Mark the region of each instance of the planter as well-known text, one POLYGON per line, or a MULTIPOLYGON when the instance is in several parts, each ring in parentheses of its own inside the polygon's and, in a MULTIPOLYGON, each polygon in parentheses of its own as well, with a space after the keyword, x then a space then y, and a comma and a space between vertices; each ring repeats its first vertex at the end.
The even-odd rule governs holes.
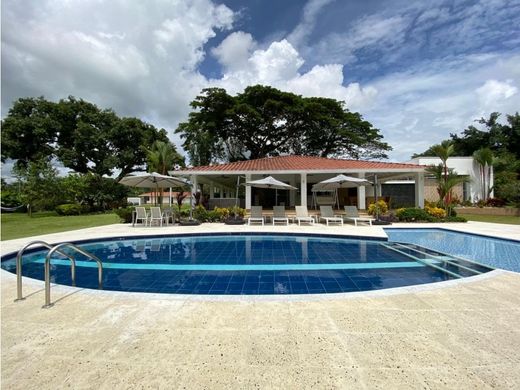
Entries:
POLYGON ((378 220, 374 220, 373 222, 372 220, 372 225, 391 225, 392 223, 388 221, 378 220))
POLYGON ((180 226, 197 226, 201 224, 200 221, 194 219, 192 220, 181 220, 179 223, 180 226))
POLYGON ((226 220, 223 222, 227 225, 243 225, 247 222, 244 219, 240 218, 231 218, 226 220))
POLYGON ((455 210, 458 215, 464 216, 465 214, 482 215, 508 216, 520 216, 520 209, 516 208, 504 207, 485 207, 481 208, 477 207, 456 207, 455 210))

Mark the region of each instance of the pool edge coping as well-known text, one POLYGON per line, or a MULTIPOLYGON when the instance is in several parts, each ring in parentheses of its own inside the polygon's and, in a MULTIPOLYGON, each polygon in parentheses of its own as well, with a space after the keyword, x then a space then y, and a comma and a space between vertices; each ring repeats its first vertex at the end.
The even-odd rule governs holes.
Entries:
MULTIPOLYGON (((508 270, 496 269, 483 274, 452 280, 415 285, 374 290, 337 293, 307 294, 278 294, 262 295, 258 294, 244 295, 213 295, 191 294, 133 292, 125 291, 101 290, 74 287, 51 283, 51 288, 57 293, 65 296, 81 292, 87 295, 96 296, 120 297, 127 298, 132 297, 141 300, 155 300, 221 302, 296 302, 341 300, 346 299, 379 297, 438 290, 457 286, 461 284, 473 283, 506 274, 519 274, 508 270)), ((43 293, 45 281, 23 277, 23 284, 38 288, 43 293)), ((16 275, 1 268, 0 276, 3 281, 7 280, 16 283, 16 275)))

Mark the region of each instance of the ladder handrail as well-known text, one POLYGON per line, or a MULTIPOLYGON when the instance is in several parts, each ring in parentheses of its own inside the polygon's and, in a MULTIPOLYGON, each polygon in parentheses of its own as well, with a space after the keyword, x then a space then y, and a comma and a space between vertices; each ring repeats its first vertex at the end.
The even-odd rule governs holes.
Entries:
MULTIPOLYGON (((52 250, 53 246, 46 242, 41 240, 36 240, 30 242, 23 247, 18 253, 16 259, 17 290, 17 297, 14 301, 24 300, 22 288, 22 265, 23 253, 30 247, 37 244, 45 247, 52 250)), ((74 257, 65 253, 61 251, 57 250, 56 252, 63 256, 67 258, 71 261, 71 274, 72 284, 75 285, 75 262, 74 257)))
POLYGON ((50 295, 50 261, 52 256, 55 252, 59 252, 60 247, 69 247, 90 259, 96 261, 98 266, 98 288, 102 289, 102 280, 103 270, 102 261, 96 256, 80 248, 72 243, 65 242, 54 246, 48 253, 45 259, 45 304, 42 308, 47 308, 52 306, 50 295))

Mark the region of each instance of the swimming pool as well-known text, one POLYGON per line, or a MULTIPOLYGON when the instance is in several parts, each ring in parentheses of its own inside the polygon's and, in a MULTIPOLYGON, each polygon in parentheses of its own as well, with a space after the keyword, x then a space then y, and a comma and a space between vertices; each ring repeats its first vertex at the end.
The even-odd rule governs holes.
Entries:
MULTIPOLYGON (((441 253, 414 246, 407 246, 380 240, 363 240, 332 236, 273 234, 235 234, 213 235, 186 235, 147 237, 130 237, 76 243, 82 248, 103 260, 103 288, 107 290, 162 293, 235 295, 240 294, 316 294, 374 290, 444 281, 486 272, 490 269, 447 257, 441 253)), ((97 264, 76 256, 76 287, 97 288, 97 264)), ((29 251, 23 259, 23 276, 43 280, 43 266, 46 250, 29 251)), ((51 282, 71 286, 70 262, 57 258, 51 261, 51 282)), ((2 268, 15 273, 15 254, 2 258, 2 268)))
POLYGON ((473 234, 457 232, 443 229, 421 228, 410 229, 406 228, 384 228, 390 241, 410 243, 416 244, 424 247, 451 255, 458 256, 485 264, 495 268, 499 268, 516 272, 520 272, 520 241, 508 240, 473 234))

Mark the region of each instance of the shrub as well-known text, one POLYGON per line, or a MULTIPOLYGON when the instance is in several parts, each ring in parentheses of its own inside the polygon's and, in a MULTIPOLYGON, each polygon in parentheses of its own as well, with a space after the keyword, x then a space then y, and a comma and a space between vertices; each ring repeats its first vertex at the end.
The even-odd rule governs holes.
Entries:
POLYGON ((445 218, 446 216, 446 212, 444 209, 437 207, 435 207, 425 206, 424 210, 430 215, 436 218, 445 218))
POLYGON ((193 211, 193 218, 201 222, 207 222, 208 220, 208 211, 201 205, 199 205, 195 207, 193 211))
POLYGON ((215 213, 215 219, 216 223, 218 221, 223 222, 228 218, 230 213, 230 209, 228 208, 224 208, 214 207, 216 208, 212 211, 215 213))
POLYGON ((449 216, 444 219, 444 222, 467 222, 467 219, 463 217, 457 216, 449 216))
POLYGON ((132 213, 135 209, 135 207, 125 207, 127 208, 122 208, 114 209, 114 211, 120 218, 122 223, 131 223, 132 221, 132 213))
POLYGON ((424 210, 419 208, 406 208, 402 209, 398 209, 396 214, 400 221, 410 222, 421 221, 433 222, 435 219, 424 210))
POLYGON ((67 216, 74 215, 78 215, 82 214, 82 206, 78 204, 63 204, 56 206, 55 211, 60 215, 67 216))
POLYGON ((383 214, 387 212, 388 211, 388 207, 387 203, 383 200, 379 200, 377 201, 379 202, 370 204, 367 211, 369 215, 383 214))
POLYGON ((231 216, 239 217, 243 218, 245 216, 246 212, 246 210, 238 206, 234 206, 228 209, 231 216))
POLYGON ((504 207, 506 204, 507 203, 503 200, 499 198, 488 198, 485 204, 486 206, 491 207, 504 207))

